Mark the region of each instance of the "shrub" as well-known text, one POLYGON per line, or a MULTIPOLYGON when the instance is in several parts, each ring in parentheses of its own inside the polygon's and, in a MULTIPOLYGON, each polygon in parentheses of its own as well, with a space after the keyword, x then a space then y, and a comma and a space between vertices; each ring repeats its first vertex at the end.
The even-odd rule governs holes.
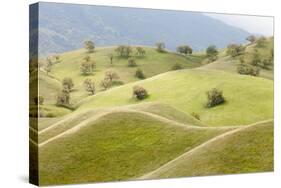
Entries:
POLYGON ((140 86, 134 86, 133 89, 133 97, 137 98, 138 100, 142 100, 146 98, 148 95, 148 94, 147 90, 140 86))
POLYGON ((100 82, 100 86, 105 90, 109 89, 112 85, 112 83, 109 79, 105 78, 100 82))
POLYGON ((212 89, 206 93, 207 95, 207 105, 206 105, 208 108, 216 106, 225 102, 225 100, 223 96, 223 92, 222 91, 215 88, 212 89))
POLYGON ((131 58, 128 60, 128 66, 131 67, 136 67, 137 65, 135 61, 135 59, 131 58))
POLYGON ((210 60, 210 58, 213 59, 215 58, 213 57, 217 57, 218 53, 218 51, 215 45, 211 45, 206 49, 206 53, 209 58, 210 60))
POLYGON ((70 91, 74 86, 74 82, 73 84, 72 78, 68 77, 65 77, 62 82, 63 87, 65 87, 70 91))
POLYGON ((198 113, 194 112, 192 112, 191 115, 198 120, 200 120, 200 115, 198 113))
POLYGON ((143 72, 139 67, 136 71, 135 76, 140 79, 144 79, 145 77, 143 72))
POLYGON ((177 63, 173 65, 171 69, 172 70, 178 70, 183 69, 183 66, 180 64, 177 63))
POLYGON ((237 67, 237 71, 239 74, 246 75, 258 76, 260 71, 260 69, 258 67, 250 65, 246 63, 240 63, 237 67))
POLYGON ((159 52, 165 52, 165 43, 161 42, 159 42, 155 44, 156 46, 156 50, 159 52))

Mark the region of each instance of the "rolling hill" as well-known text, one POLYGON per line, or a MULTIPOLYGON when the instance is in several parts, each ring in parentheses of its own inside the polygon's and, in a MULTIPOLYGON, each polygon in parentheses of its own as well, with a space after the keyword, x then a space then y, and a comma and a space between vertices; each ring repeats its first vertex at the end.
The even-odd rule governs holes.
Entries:
POLYGON ((273 121, 268 121, 263 123, 259 123, 231 131, 212 139, 191 151, 189 151, 159 168, 141 177, 140 179, 147 179, 170 178, 189 176, 216 175, 219 174, 250 173, 264 171, 273 171, 273 121))
POLYGON ((193 126, 178 126, 176 123, 160 121, 159 119, 135 112, 121 112, 110 113, 94 121, 89 121, 87 125, 75 130, 39 147, 40 177, 40 185, 86 182, 113 181, 129 179, 141 175, 161 166, 172 159, 181 154, 217 135, 227 131, 230 129, 197 128, 193 126))
MULTIPOLYGON (((273 170, 273 101, 274 95, 273 68, 264 74, 262 68, 260 76, 241 75, 236 72, 237 64, 240 57, 231 57, 226 54, 224 48, 219 50, 218 60, 212 62, 208 62, 204 53, 197 53, 190 55, 182 55, 167 51, 163 53, 157 52, 155 48, 143 46, 146 52, 145 56, 137 56, 135 52, 131 55, 136 61, 138 67, 128 67, 128 58, 119 57, 114 50, 115 46, 96 48, 94 53, 89 53, 82 49, 59 54, 60 62, 53 64, 51 72, 47 74, 44 68, 45 59, 39 59, 44 64, 39 69, 39 94, 44 97, 44 104, 39 105, 40 119, 37 127, 36 121, 32 121, 30 127, 30 138, 31 148, 38 147, 39 151, 39 175, 40 185, 62 184, 141 179, 148 179, 189 176, 269 171, 273 170), (62 87, 62 80, 66 77, 72 78, 74 86, 70 93, 71 101, 70 108, 56 106, 56 98, 62 87), (213 88, 221 89, 226 100, 223 104, 210 108, 206 107, 207 98, 206 92, 213 88), (99 85, 107 71, 114 71, 121 77, 116 80, 112 87, 104 91, 99 85), (81 63, 87 54, 96 64, 93 74, 86 76, 81 75, 80 70, 81 63), (138 100, 132 96, 132 88, 137 85, 144 87, 148 92, 148 97, 142 100, 138 100), (93 96, 86 92, 83 83, 86 78, 90 78, 95 82, 96 92, 93 96), (146 79, 135 78, 135 72, 137 68, 143 69, 146 79), (182 70, 171 70, 175 64, 181 65, 182 70), (114 53, 113 65, 107 56, 114 53)), ((255 43, 246 45, 246 53, 242 56, 250 62, 255 48, 264 59, 270 57, 270 49, 273 43, 273 39, 267 39, 265 46, 257 47, 255 43)), ((36 75, 31 75, 31 87, 38 86, 34 82, 36 75)))

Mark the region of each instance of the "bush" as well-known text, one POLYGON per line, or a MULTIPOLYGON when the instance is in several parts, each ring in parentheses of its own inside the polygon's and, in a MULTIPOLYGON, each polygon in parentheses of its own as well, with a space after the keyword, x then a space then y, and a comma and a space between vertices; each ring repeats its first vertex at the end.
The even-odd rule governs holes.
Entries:
POLYGON ((225 102, 225 100, 223 96, 223 92, 215 88, 212 89, 206 93, 207 95, 207 105, 206 105, 208 108, 216 106, 225 102))
POLYGON ((128 66, 131 67, 136 67, 137 65, 135 61, 135 59, 131 58, 128 60, 128 66))
POLYGON ((242 55, 245 51, 245 47, 243 45, 231 44, 227 46, 227 50, 226 52, 227 54, 232 56, 233 57, 237 57, 235 56, 242 55))
POLYGON ((191 115, 198 120, 200 120, 200 115, 198 113, 194 112, 192 112, 191 115))
POLYGON ((148 95, 148 94, 147 90, 140 86, 134 86, 133 89, 133 97, 135 97, 139 100, 141 100, 145 99, 148 95))
POLYGON ((73 84, 72 78, 68 77, 65 77, 62 82, 63 87, 65 87, 69 90, 71 90, 74 86, 74 82, 73 84))
POLYGON ((177 63, 178 64, 174 64, 171 69, 172 70, 178 70, 183 69, 183 66, 182 65, 177 63))
POLYGON ((237 66, 237 71, 239 74, 246 75, 258 76, 260 71, 260 69, 258 67, 250 65, 246 63, 242 64, 242 63, 237 66))
POLYGON ((139 67, 136 71, 135 76, 140 79, 144 79, 145 77, 143 72, 139 67))
POLYGON ((156 50, 159 52, 165 52, 165 43, 161 42, 159 42, 155 44, 156 46, 156 50))

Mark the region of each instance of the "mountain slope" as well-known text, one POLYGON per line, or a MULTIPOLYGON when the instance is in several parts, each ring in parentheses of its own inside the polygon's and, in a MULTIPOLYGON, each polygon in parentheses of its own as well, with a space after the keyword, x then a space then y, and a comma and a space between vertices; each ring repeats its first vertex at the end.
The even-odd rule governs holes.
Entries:
POLYGON ((89 39, 94 40, 98 46, 105 45, 103 46, 122 44, 136 44, 153 46, 156 42, 161 41, 165 42, 167 48, 173 50, 179 45, 187 43, 191 45, 196 50, 200 50, 205 49, 209 44, 214 44, 220 47, 224 47, 230 43, 240 43, 244 42, 249 33, 240 29, 226 24, 220 21, 200 13, 179 11, 154 10, 148 9, 126 8, 95 6, 79 5, 55 3, 49 3, 39 2, 39 54, 55 53, 67 51, 82 47, 84 40, 89 39))

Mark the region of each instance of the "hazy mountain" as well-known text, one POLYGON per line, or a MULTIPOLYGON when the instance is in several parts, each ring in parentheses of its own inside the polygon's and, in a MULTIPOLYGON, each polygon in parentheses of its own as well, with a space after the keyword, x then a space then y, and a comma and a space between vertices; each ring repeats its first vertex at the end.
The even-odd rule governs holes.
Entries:
POLYGON ((126 8, 95 6, 80 5, 53 3, 39 3, 39 53, 44 54, 62 52, 83 47, 83 41, 87 39, 93 40, 97 46, 102 46, 122 44, 128 44, 153 45, 159 41, 165 42, 167 48, 171 50, 175 50, 176 46, 183 44, 189 44, 196 50, 200 50, 205 49, 208 45, 213 44, 219 47, 224 47, 230 43, 240 43, 244 42, 249 33, 239 28, 228 25, 220 21, 200 13, 180 11, 155 10, 149 9, 126 8))

